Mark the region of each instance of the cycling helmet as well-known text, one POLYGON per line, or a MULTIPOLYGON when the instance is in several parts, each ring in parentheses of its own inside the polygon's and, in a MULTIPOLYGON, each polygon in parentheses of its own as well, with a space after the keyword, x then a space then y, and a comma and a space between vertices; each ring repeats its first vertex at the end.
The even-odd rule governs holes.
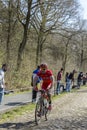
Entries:
POLYGON ((47 69, 48 67, 46 63, 42 63, 40 66, 40 68, 42 68, 47 69))

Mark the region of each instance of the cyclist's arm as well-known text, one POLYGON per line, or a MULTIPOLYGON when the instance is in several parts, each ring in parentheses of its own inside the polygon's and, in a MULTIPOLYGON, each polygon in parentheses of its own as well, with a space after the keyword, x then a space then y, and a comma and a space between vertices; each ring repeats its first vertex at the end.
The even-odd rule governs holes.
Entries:
POLYGON ((54 85, 54 76, 53 75, 50 77, 52 81, 52 88, 54 85))
POLYGON ((51 89, 54 85, 54 76, 52 76, 54 75, 50 76, 51 81, 52 81, 50 85, 49 85, 47 89, 51 89))

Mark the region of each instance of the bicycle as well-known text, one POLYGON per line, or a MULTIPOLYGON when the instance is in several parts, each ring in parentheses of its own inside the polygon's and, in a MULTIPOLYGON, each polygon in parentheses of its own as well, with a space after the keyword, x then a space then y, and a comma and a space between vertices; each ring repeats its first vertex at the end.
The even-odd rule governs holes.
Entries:
POLYGON ((43 116, 45 116, 45 120, 48 120, 48 115, 50 111, 49 109, 48 111, 49 102, 49 98, 47 92, 43 90, 39 90, 40 94, 40 95, 37 101, 35 111, 35 121, 37 125, 38 125, 41 120, 43 116))

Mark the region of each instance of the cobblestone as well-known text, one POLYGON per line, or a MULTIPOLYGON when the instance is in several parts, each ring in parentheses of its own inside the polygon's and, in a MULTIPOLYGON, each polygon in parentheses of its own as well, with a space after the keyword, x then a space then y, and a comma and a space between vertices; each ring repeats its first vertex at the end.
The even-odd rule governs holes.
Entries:
POLYGON ((42 121, 39 125, 35 125, 34 118, 34 112, 31 112, 31 114, 26 113, 26 114, 20 117, 19 117, 11 122, 5 123, 1 125, 0 126, 0 130, 6 130, 10 129, 11 130, 15 129, 24 130, 87 130, 87 88, 81 88, 81 89, 75 92, 68 93, 62 96, 54 101, 53 102, 53 108, 49 116, 49 117, 48 121, 42 120, 42 121))

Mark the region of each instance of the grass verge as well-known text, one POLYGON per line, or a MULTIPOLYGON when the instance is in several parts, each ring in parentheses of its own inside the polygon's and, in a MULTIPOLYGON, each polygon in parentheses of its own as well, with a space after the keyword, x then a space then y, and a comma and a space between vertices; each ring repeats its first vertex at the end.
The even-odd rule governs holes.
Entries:
POLYGON ((30 112, 34 110, 35 106, 35 104, 29 103, 29 104, 19 107, 16 108, 6 112, 2 114, 0 114, 0 123, 2 123, 8 120, 12 120, 17 116, 25 114, 27 111, 30 112))

